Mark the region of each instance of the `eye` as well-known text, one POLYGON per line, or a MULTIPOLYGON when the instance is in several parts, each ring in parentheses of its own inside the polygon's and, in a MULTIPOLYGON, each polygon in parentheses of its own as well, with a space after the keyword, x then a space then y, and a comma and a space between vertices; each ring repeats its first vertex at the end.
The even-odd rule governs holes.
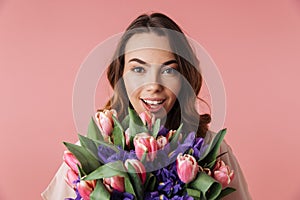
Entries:
POLYGON ((178 71, 174 68, 169 67, 169 68, 163 70, 162 73, 163 74, 174 74, 174 75, 178 73, 178 71))
POLYGON ((144 68, 139 66, 140 67, 134 67, 131 69, 132 71, 137 73, 141 73, 145 72, 145 69, 144 68))

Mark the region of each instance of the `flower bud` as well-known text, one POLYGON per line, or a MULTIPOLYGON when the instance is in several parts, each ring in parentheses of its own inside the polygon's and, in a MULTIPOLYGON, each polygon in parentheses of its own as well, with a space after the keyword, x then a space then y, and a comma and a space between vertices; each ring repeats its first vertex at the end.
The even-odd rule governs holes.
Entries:
POLYGON ((63 158, 64 162, 75 172, 78 174, 79 173, 78 171, 78 167, 76 166, 81 164, 80 163, 74 155, 74 154, 69 151, 65 150, 67 151, 64 151, 63 158))
POLYGON ((177 160, 176 164, 177 168, 177 172, 179 177, 182 182, 187 183, 191 182, 197 175, 198 171, 198 165, 195 158, 192 156, 188 154, 181 155, 183 154, 181 153, 177 156, 177 160))
POLYGON ((128 127, 125 131, 125 142, 128 148, 129 147, 130 149, 130 130, 128 127))
POLYGON ((125 166, 128 171, 128 163, 131 164, 140 178, 142 183, 144 184, 146 180, 146 170, 144 166, 139 160, 133 159, 127 159, 125 162, 125 166))
POLYGON ((77 173, 75 172, 71 169, 70 168, 67 172, 65 179, 65 180, 69 186, 73 188, 74 190, 76 187, 76 183, 79 178, 77 173))
POLYGON ((232 180, 234 177, 234 171, 229 168, 223 161, 219 159, 216 163, 213 172, 213 176, 217 181, 221 183, 223 188, 227 186, 232 180))
POLYGON ((119 191, 120 192, 124 192, 125 190, 124 182, 124 178, 120 176, 115 176, 108 178, 104 178, 103 181, 104 186, 106 187, 109 192, 112 192, 114 189, 119 191))
POLYGON ((134 138, 134 144, 137 157, 141 160, 145 152, 147 153, 146 157, 147 161, 152 161, 155 159, 157 151, 157 141, 153 138, 155 137, 151 136, 147 133, 138 133, 134 138))
POLYGON ((168 139, 165 137, 161 135, 159 137, 158 135, 157 142, 158 148, 159 150, 164 148, 168 143, 168 139))
POLYGON ((93 191, 95 187, 96 183, 95 179, 94 181, 85 181, 81 180, 78 184, 77 188, 80 195, 83 199, 84 200, 90 200, 90 195, 93 191))
POLYGON ((106 139, 111 135, 111 134, 113 130, 114 124, 112 116, 118 117, 117 116, 117 114, 115 110, 113 109, 109 110, 105 110, 102 112, 97 112, 95 115, 96 119, 98 123, 102 134, 105 140, 106 139))
POLYGON ((140 112, 139 116, 141 119, 144 125, 146 125, 150 131, 152 129, 152 125, 153 125, 155 121, 155 117, 153 113, 152 115, 152 113, 148 111, 145 111, 141 113, 140 112))
MULTIPOLYGON (((171 130, 167 133, 166 137, 168 140, 169 142, 171 138, 175 135, 176 131, 177 130, 171 130)), ((182 140, 182 135, 180 132, 178 139, 179 142, 183 141, 182 140)))

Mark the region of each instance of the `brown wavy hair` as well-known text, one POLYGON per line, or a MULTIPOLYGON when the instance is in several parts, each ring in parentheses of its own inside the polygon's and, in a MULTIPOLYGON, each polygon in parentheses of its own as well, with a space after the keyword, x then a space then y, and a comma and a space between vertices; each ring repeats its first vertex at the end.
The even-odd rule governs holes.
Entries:
POLYGON ((114 93, 110 100, 106 104, 104 109, 108 109, 115 108, 120 119, 124 118, 128 113, 127 107, 132 107, 129 101, 123 80, 122 78, 124 69, 124 60, 125 48, 128 41, 134 34, 141 33, 148 33, 153 32, 158 35, 165 36, 168 38, 172 51, 178 64, 178 71, 183 75, 182 88, 174 105, 167 115, 165 127, 169 129, 177 129, 182 121, 184 125, 183 130, 187 132, 195 131, 199 137, 205 137, 211 118, 209 114, 200 115, 195 108, 196 99, 203 100, 197 97, 200 91, 202 84, 202 77, 198 68, 199 66, 199 62, 186 37, 180 27, 171 19, 165 15, 160 13, 153 13, 149 15, 145 14, 139 16, 130 24, 121 38, 116 50, 112 61, 107 70, 107 77, 114 91, 114 93))

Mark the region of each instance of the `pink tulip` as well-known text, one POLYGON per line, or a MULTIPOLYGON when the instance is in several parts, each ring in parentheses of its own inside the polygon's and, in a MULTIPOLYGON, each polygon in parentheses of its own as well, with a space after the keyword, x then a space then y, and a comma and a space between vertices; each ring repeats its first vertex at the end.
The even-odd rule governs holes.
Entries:
POLYGON ((100 128, 102 134, 105 140, 109 139, 108 138, 111 134, 113 130, 114 124, 112 116, 118 117, 117 116, 117 114, 115 110, 113 109, 109 110, 105 110, 102 112, 97 112, 95 116, 100 128))
POLYGON ((157 141, 158 148, 159 150, 164 148, 168 143, 168 139, 165 137, 161 135, 162 136, 158 136, 157 141))
POLYGON ((153 125, 155 121, 155 117, 153 113, 152 115, 152 113, 148 111, 145 111, 141 113, 140 112, 139 116, 143 122, 143 124, 147 126, 150 131, 152 129, 152 125, 153 125))
POLYGON ((172 136, 176 133, 176 130, 169 130, 169 131, 166 136, 168 140, 170 140, 172 136))
POLYGON ((219 159, 216 163, 213 172, 213 176, 217 181, 221 183, 223 188, 225 187, 233 180, 234 176, 234 171, 229 168, 223 161, 219 159))
POLYGON ((80 165, 80 163, 77 159, 71 152, 66 150, 65 152, 64 150, 63 159, 64 161, 72 170, 78 174, 79 172, 78 173, 78 169, 77 165, 80 165))
MULTIPOLYGON (((173 137, 176 132, 176 130, 170 130, 166 136, 166 137, 168 140, 168 142, 171 138, 172 137, 173 137)), ((182 135, 180 132, 178 139, 178 141, 181 141, 182 139, 182 135)))
POLYGON ((200 166, 199 165, 199 170, 202 172, 206 173, 207 175, 212 176, 212 173, 210 169, 208 168, 204 168, 200 166))
POLYGON ((177 172, 179 177, 182 182, 187 183, 191 182, 197 175, 198 171, 198 165, 195 158, 192 156, 188 154, 186 154, 182 155, 181 153, 177 156, 177 160, 176 164, 177 168, 177 172))
POLYGON ((82 180, 78 183, 77 188, 80 195, 83 199, 84 200, 90 200, 90 195, 93 191, 95 187, 96 183, 96 181, 84 181, 82 180))
POLYGON ((147 161, 152 161, 155 159, 158 147, 157 146, 157 141, 153 138, 155 137, 151 136, 147 133, 138 133, 134 138, 134 144, 137 157, 141 160, 143 156, 143 155, 146 151, 147 153, 146 157, 147 161))
POLYGON ((125 162, 125 166, 128 171, 128 163, 132 165, 136 172, 139 176, 141 180, 142 183, 144 184, 146 180, 146 170, 144 166, 139 160, 133 159, 127 159, 125 162))
POLYGON ((113 176, 115 177, 105 178, 103 180, 104 185, 110 193, 111 192, 113 191, 113 189, 120 191, 118 192, 124 192, 125 190, 124 182, 124 178, 120 176, 113 176))
POLYGON ((76 187, 76 182, 78 179, 78 174, 71 169, 70 168, 67 172, 67 174, 65 178, 65 180, 69 186, 73 188, 74 190, 76 187))
POLYGON ((125 131, 125 142, 128 148, 129 146, 130 148, 130 130, 128 127, 125 131))

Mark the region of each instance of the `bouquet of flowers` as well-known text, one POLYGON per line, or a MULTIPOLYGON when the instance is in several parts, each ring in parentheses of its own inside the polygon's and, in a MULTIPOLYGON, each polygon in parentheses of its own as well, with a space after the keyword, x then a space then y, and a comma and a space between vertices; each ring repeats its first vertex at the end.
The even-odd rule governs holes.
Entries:
MULTIPOLYGON (((221 130, 216 136, 210 144, 204 144, 203 138, 197 138, 195 132, 186 134, 182 133, 182 124, 175 130, 168 130, 161 125, 161 121, 148 112, 144 112, 139 115, 133 110, 129 109, 129 115, 125 117, 123 121, 118 121, 116 110, 106 110, 96 113, 96 122, 92 118, 89 126, 87 136, 79 135, 80 145, 64 142, 67 149, 64 153, 64 161, 70 168, 67 173, 66 178, 67 183, 75 190, 77 196, 74 200, 140 200, 144 199, 149 200, 166 200, 170 199, 175 200, 211 200, 220 199, 236 190, 232 188, 226 187, 233 178, 233 171, 221 159, 222 155, 218 155, 220 146, 226 132, 226 129, 221 130)), ((73 198, 67 198, 69 200, 73 198)))

